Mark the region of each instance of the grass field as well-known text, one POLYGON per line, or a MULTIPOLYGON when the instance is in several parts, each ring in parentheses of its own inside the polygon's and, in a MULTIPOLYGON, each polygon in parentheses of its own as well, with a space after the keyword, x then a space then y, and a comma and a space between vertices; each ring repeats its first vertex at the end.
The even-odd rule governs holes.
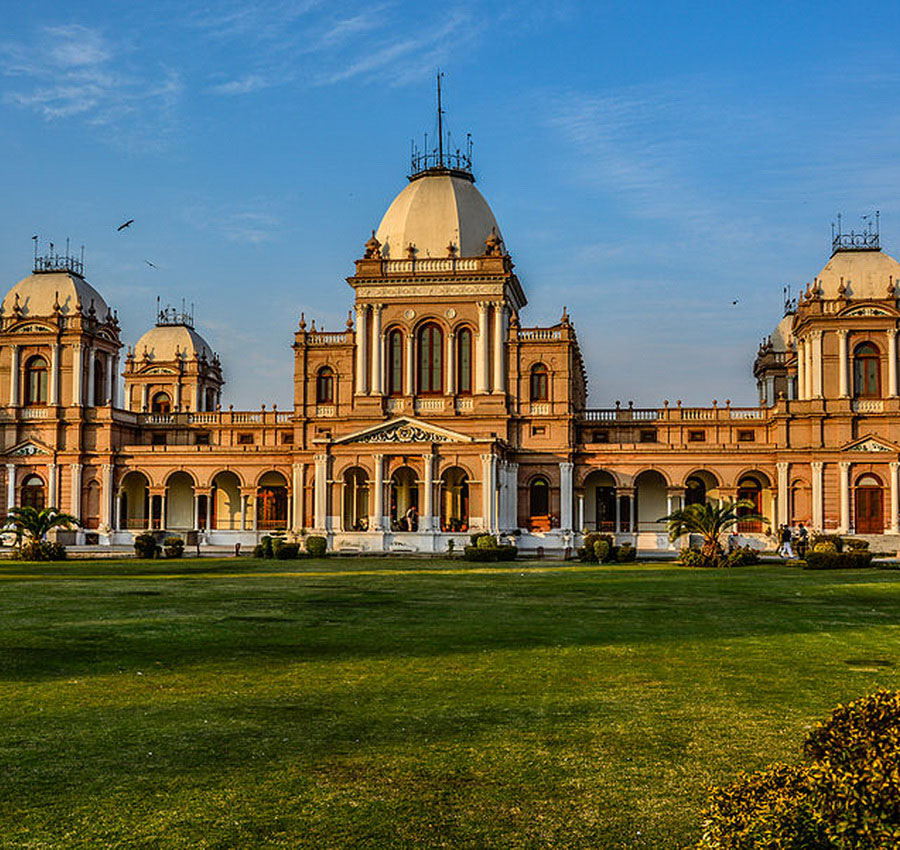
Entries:
POLYGON ((21 848, 432 847, 678 848, 697 840, 705 787, 774 760, 796 760, 805 729, 837 704, 883 686, 900 687, 900 572, 817 573, 767 566, 730 571, 689 570, 671 565, 585 566, 526 564, 468 569, 462 562, 335 558, 324 561, 262 562, 246 560, 0 565, 0 846, 21 848))

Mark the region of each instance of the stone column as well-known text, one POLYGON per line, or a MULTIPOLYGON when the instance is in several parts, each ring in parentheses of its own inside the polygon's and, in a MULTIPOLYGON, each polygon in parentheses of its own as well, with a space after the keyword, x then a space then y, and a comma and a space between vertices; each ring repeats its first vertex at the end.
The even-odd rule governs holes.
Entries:
POLYGON ((292 466, 292 490, 293 496, 291 526, 294 533, 300 532, 303 527, 303 499, 305 487, 305 468, 303 463, 294 463, 292 466))
POLYGON ((106 404, 112 404, 114 379, 114 368, 112 355, 107 353, 105 356, 105 363, 106 367, 105 374, 105 400, 106 404))
POLYGON ((494 302, 494 311, 493 380, 492 393, 501 394, 505 392, 505 347, 504 342, 505 332, 505 305, 501 302, 494 302))
POLYGON ((369 524, 370 530, 379 531, 383 530, 384 499, 384 454, 374 454, 373 457, 374 468, 372 502, 372 513, 369 524))
POLYGON ((818 398, 823 398, 823 368, 822 341, 823 333, 820 329, 812 332, 813 341, 812 350, 813 370, 812 368, 813 380, 813 397, 818 398))
POLYGON ((447 333, 446 350, 446 395, 454 395, 456 392, 456 378, 455 369, 456 363, 455 350, 456 346, 455 341, 455 332, 451 330, 447 333))
POLYGON ((573 485, 573 470, 574 464, 571 462, 561 462, 560 465, 560 529, 564 532, 571 531, 572 527, 573 485))
MULTIPOLYGON (((113 484, 113 465, 107 463, 101 465, 102 475, 101 494, 100 517, 100 525, 107 528, 111 526, 111 512, 113 484)), ((165 513, 166 497, 164 493, 163 498, 163 521, 165 524, 165 513)))
POLYGON ((478 314, 478 329, 476 337, 475 393, 480 395, 488 392, 488 320, 487 316, 488 302, 477 302, 478 314))
POLYGON ((366 355, 367 333, 367 305, 356 304, 356 327, 355 331, 356 357, 356 395, 366 394, 366 378, 367 360, 366 355))
POLYGON ((149 385, 145 383, 141 387, 141 412, 146 412, 149 408, 149 385))
POLYGON ((805 352, 806 356, 805 369, 806 384, 805 397, 809 399, 813 398, 814 392, 814 375, 813 340, 811 334, 805 345, 805 352))
POLYGON ((10 508, 15 506, 16 472, 16 465, 12 463, 6 463, 7 477, 7 513, 10 508))
POLYGON ((57 463, 48 463, 48 507, 54 507, 59 508, 58 488, 57 467, 57 463))
POLYGON ((777 522, 778 527, 789 524, 790 522, 790 513, 789 508, 790 504, 789 483, 789 462, 776 462, 777 474, 777 509, 778 511, 777 522))
POLYGON ((112 363, 110 371, 111 378, 110 391, 110 402, 113 408, 117 408, 119 403, 118 396, 118 387, 119 356, 117 354, 112 357, 112 363))
POLYGON ((420 530, 427 532, 433 531, 433 493, 434 487, 433 474, 434 456, 430 450, 423 457, 424 472, 423 479, 423 507, 420 519, 420 530))
POLYGON ((838 372, 839 376, 839 396, 842 398, 849 398, 848 379, 849 366, 848 361, 848 333, 847 329, 837 329, 839 343, 838 372))
POLYGON ((211 487, 207 492, 205 529, 208 535, 212 531, 213 513, 213 501, 215 497, 215 488, 211 487))
POLYGON ((71 491, 69 512, 77 519, 81 520, 81 488, 82 472, 83 466, 79 463, 70 464, 70 479, 71 491))
POLYGON ((482 510, 483 516, 482 520, 484 530, 489 533, 494 533, 496 529, 495 500, 496 480, 496 456, 492 454, 481 454, 482 466, 482 510))
POLYGON ((116 532, 122 530, 122 504, 123 494, 120 493, 115 495, 113 528, 116 532))
POLYGON ((888 397, 897 397, 897 332, 895 327, 887 331, 888 349, 888 397))
POLYGON ((200 507, 199 503, 200 495, 195 489, 193 497, 193 530, 199 530, 200 507))
MULTIPOLYGON (((584 492, 577 493, 577 532, 583 532, 584 528, 584 492)), ((669 505, 671 506, 671 501, 669 498, 669 505)), ((670 506, 669 513, 671 513, 671 508, 670 506)))
POLYGON ((175 388, 174 407, 174 411, 178 413, 181 409, 182 399, 182 386, 180 377, 176 384, 175 388))
POLYGON ((410 330, 406 335, 406 395, 416 395, 415 377, 414 338, 413 332, 410 330))
POLYGON ((88 350, 88 378, 87 401, 86 406, 93 408, 95 400, 95 374, 96 348, 91 345, 88 350))
POLYGON ((805 346, 803 340, 797 339, 795 344, 796 348, 796 367, 797 371, 796 380, 796 396, 798 400, 803 400, 805 396, 805 346))
POLYGON ((850 532, 850 475, 851 463, 847 461, 842 461, 838 463, 839 469, 839 501, 840 509, 839 532, 845 534, 850 532))
POLYGON ((509 462, 508 467, 509 504, 510 516, 509 527, 516 530, 519 527, 518 518, 518 464, 514 462, 509 462))
POLYGON ((812 485, 811 489, 812 505, 812 523, 814 530, 823 531, 824 510, 823 497, 824 467, 824 463, 820 461, 814 461, 810 463, 812 474, 812 485))
POLYGON ((891 502, 891 512, 889 528, 889 533, 895 535, 900 533, 900 525, 898 525, 898 515, 900 515, 900 491, 898 491, 898 469, 900 469, 900 463, 894 461, 889 464, 890 468, 891 502))
POLYGON ((247 508, 248 502, 248 495, 245 493, 241 493, 241 518, 240 529, 242 532, 246 530, 247 508))
POLYGON ((49 404, 54 405, 59 405, 59 371, 60 345, 54 342, 51 346, 51 356, 49 382, 49 404))
POLYGON ((84 351, 82 343, 76 341, 73 345, 73 356, 72 403, 73 406, 81 406, 83 403, 83 373, 84 369, 83 354, 84 351))
POLYGON ((327 531, 327 512, 328 508, 327 493, 328 454, 320 454, 315 456, 315 528, 320 531, 327 531))
POLYGON ((370 393, 378 395, 383 394, 383 367, 382 363, 384 348, 384 336, 382 332, 382 318, 381 314, 383 305, 377 304, 372 306, 371 358, 371 370, 370 393))
POLYGON ((11 353, 10 368, 10 383, 9 406, 17 406, 19 402, 20 369, 19 368, 19 347, 16 343, 10 346, 11 353))

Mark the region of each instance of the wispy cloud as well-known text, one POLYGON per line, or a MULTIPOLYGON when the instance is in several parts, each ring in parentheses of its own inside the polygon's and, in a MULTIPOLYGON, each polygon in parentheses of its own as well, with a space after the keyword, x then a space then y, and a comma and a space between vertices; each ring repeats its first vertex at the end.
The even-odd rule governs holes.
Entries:
POLYGON ((250 245, 258 245, 277 241, 282 220, 264 205, 236 207, 230 206, 209 206, 201 204, 195 204, 185 209, 181 216, 185 222, 198 229, 218 234, 229 242, 250 245))
POLYGON ((172 128, 174 110, 183 88, 179 73, 161 66, 153 74, 141 73, 125 67, 122 57, 100 30, 76 24, 41 28, 30 42, 0 44, 0 71, 12 81, 3 96, 5 101, 36 112, 48 121, 74 119, 115 131, 106 137, 127 146, 138 144, 158 145, 172 128))

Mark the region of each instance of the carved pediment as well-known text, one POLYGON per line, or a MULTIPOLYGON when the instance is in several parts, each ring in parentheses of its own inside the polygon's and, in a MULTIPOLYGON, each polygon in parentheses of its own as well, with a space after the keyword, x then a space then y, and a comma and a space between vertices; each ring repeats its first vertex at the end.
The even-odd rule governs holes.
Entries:
POLYGON ((850 452, 883 453, 898 453, 898 447, 874 437, 869 436, 856 441, 844 447, 841 451, 850 452))
POLYGON ((177 373, 174 369, 157 366, 142 370, 140 374, 147 375, 176 375, 177 373))
POLYGON ((5 452, 6 455, 12 457, 24 457, 38 455, 51 455, 52 453, 48 447, 34 441, 29 440, 17 445, 5 452))
POLYGON ((55 329, 47 325, 31 323, 20 325, 12 329, 12 332, 19 333, 40 333, 55 332, 55 329))
POLYGON ((892 310, 883 306, 871 304, 864 304, 850 307, 840 314, 840 318, 849 317, 882 316, 897 316, 896 310, 892 310))
POLYGON ((472 442, 472 437, 408 417, 401 417, 374 427, 368 428, 336 440, 335 444, 352 443, 401 443, 472 442))

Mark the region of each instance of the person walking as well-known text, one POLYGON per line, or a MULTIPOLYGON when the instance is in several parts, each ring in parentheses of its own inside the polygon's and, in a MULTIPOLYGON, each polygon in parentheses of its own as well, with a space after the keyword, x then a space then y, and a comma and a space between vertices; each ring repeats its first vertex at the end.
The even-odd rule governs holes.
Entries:
POLYGON ((779 549, 779 555, 786 559, 793 559, 795 556, 791 545, 792 539, 792 533, 790 527, 784 524, 781 528, 780 537, 781 545, 779 549))
POLYGON ((805 559, 808 547, 808 530, 801 521, 798 526, 797 537, 797 553, 799 558, 805 559))

